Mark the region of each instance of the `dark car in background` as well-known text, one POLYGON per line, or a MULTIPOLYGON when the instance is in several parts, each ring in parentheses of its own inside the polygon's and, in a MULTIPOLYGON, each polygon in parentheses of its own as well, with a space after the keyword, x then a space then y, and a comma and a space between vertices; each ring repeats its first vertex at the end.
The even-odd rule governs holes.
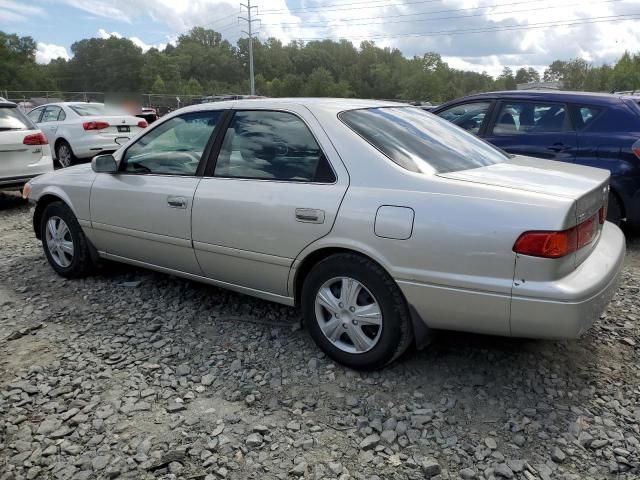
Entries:
POLYGON ((640 97, 621 94, 599 94, 595 93, 538 90, 534 91, 510 91, 479 94, 460 98, 437 107, 432 112, 477 135, 511 154, 524 155, 585 165, 606 169, 611 172, 611 189, 608 208, 608 219, 616 224, 626 219, 630 224, 640 225, 640 143, 636 143, 640 138, 640 97))

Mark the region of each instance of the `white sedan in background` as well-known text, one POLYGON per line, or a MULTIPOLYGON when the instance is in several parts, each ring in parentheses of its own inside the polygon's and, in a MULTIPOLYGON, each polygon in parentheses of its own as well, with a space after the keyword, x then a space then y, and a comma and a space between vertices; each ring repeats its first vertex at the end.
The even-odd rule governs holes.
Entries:
POLYGON ((109 153, 114 151, 149 124, 144 120, 129 114, 123 110, 119 110, 101 103, 73 102, 62 102, 43 105, 32 110, 28 114, 29 118, 43 131, 52 147, 55 157, 63 168, 70 166, 78 159, 89 159, 99 153, 109 153))
POLYGON ((0 98, 0 190, 20 190, 27 181, 36 176, 53 170, 53 162, 49 145, 45 136, 17 107, 15 103, 0 98))

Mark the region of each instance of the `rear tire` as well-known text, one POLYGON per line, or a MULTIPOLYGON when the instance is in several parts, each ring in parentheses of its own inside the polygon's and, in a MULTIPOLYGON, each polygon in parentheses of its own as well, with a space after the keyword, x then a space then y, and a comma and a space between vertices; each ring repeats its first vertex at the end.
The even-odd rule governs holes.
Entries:
POLYGON ((409 309, 402 293, 393 279, 378 264, 358 254, 344 253, 330 256, 313 267, 304 282, 301 299, 304 319, 311 336, 319 347, 332 359, 354 369, 370 370, 380 368, 392 362, 406 351, 413 338, 409 309))
POLYGON ((76 159, 76 158, 68 142, 64 140, 60 140, 56 147, 56 157, 58 162, 62 168, 67 168, 73 165, 76 159))
POLYGON ((79 278, 84 277, 93 272, 95 266, 91 257, 88 242, 75 216, 69 207, 64 202, 53 202, 46 207, 41 218, 40 229, 41 239, 46 257, 53 269, 60 275, 67 278, 79 278))
POLYGON ((609 195, 607 211, 607 221, 615 224, 619 226, 622 221, 622 206, 618 196, 614 193, 610 191, 609 195))

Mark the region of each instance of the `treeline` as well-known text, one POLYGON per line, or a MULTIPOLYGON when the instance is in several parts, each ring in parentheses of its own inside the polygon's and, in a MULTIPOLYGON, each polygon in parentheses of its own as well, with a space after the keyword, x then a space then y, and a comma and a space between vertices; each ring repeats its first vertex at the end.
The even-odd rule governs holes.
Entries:
MULTIPOLYGON (((430 52, 407 59, 398 49, 377 47, 373 42, 364 41, 357 47, 347 40, 336 41, 292 42, 286 45, 273 37, 263 42, 254 39, 255 82, 257 94, 269 96, 325 96, 444 101, 471 93, 516 88, 516 84, 544 80, 561 80, 566 89, 600 91, 640 89, 640 54, 625 53, 615 65, 593 66, 584 60, 554 61, 545 71, 543 77, 533 68, 522 68, 514 72, 507 67, 497 79, 487 74, 451 68, 438 53, 430 52)), ((199 95, 221 93, 248 93, 248 41, 242 38, 234 46, 213 30, 196 27, 163 50, 151 49, 145 53, 128 39, 112 37, 107 39, 82 39, 71 46, 73 56, 70 60, 56 59, 44 66, 35 63, 36 43, 32 38, 0 33, 0 90, 42 90, 128 92, 199 95)))

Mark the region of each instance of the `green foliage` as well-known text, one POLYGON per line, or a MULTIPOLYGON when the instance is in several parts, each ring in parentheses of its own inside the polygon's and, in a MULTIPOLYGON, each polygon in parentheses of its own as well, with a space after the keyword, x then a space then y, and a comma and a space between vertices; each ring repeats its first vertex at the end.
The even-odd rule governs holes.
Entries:
MULTIPOLYGON (((249 90, 248 73, 248 39, 240 39, 234 46, 213 30, 196 27, 162 50, 152 49, 144 53, 128 39, 116 38, 80 40, 72 45, 72 60, 57 59, 45 66, 35 64, 36 43, 32 38, 0 33, 0 89, 15 90, 41 90, 131 92, 178 95, 207 95, 219 93, 245 93, 249 90)), ((430 52, 411 58, 405 58, 398 49, 378 47, 374 42, 366 41, 357 46, 346 40, 336 41, 328 40, 307 42, 294 41, 286 45, 272 37, 265 41, 253 40, 256 90, 258 94, 275 97, 290 96, 325 96, 377 98, 442 102, 464 95, 486 91, 515 89, 517 83, 540 82, 540 74, 533 68, 519 68, 515 73, 508 67, 495 79, 485 73, 458 70, 450 67, 437 52, 430 52)), ((543 81, 561 81, 565 89, 600 91, 640 89, 640 54, 625 53, 615 65, 593 66, 583 59, 555 60, 544 72, 543 81)))

